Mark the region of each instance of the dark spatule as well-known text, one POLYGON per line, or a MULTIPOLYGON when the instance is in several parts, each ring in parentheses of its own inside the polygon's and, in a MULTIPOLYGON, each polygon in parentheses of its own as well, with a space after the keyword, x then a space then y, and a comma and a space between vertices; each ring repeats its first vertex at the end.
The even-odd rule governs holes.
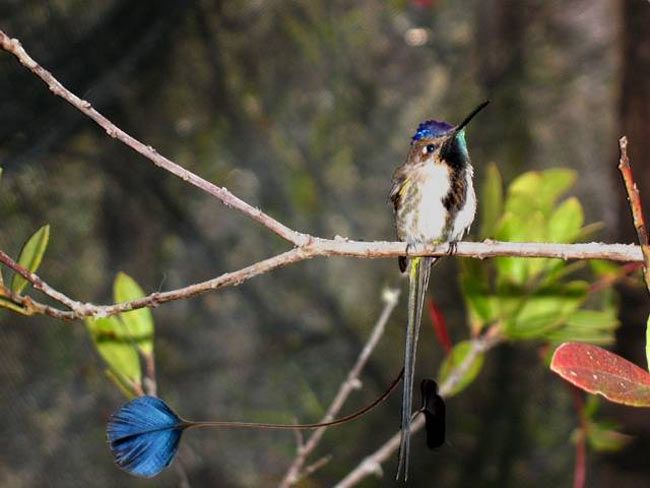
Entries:
POLYGON ((446 406, 444 400, 438 393, 438 387, 436 381, 429 379, 424 379, 421 383, 422 405, 421 410, 425 417, 425 426, 427 447, 431 449, 435 449, 441 446, 445 443, 446 427, 446 406))

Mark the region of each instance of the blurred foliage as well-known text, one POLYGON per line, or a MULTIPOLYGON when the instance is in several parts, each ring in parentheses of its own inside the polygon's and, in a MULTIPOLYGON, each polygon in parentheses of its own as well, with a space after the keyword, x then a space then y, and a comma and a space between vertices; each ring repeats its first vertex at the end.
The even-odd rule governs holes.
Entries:
MULTIPOLYGON (((536 340, 553 344, 568 341, 579 341, 600 344, 608 344, 614 342, 614 333, 619 324, 616 297, 610 286, 621 272, 619 266, 600 261, 592 264, 593 276, 588 279, 577 279, 573 276, 580 272, 584 277, 587 267, 585 262, 569 262, 560 259, 499 257, 487 260, 463 259, 461 269, 461 287, 467 307, 468 321, 473 337, 489 328, 507 341, 536 340), (603 287, 594 284, 607 276, 609 280, 603 287)), ((558 168, 525 173, 515 178, 504 193, 503 180, 496 165, 489 165, 479 191, 481 219, 480 238, 516 242, 546 242, 571 243, 588 236, 596 226, 584 226, 583 208, 576 197, 562 198, 575 184, 576 173, 568 169, 558 168)), ((450 394, 455 395, 471 384, 477 377, 484 363, 484 356, 481 352, 469 364, 462 364, 470 348, 469 340, 458 343, 441 364, 439 375, 440 383, 448 378, 453 367, 456 375, 460 374, 460 380, 450 394)))
MULTIPOLYGON (((582 262, 569 263, 561 259, 498 257, 487 261, 463 259, 461 275, 462 289, 468 309, 470 327, 474 334, 492 325, 498 326, 503 336, 509 340, 539 339, 556 343, 573 340, 604 344, 613 343, 615 330, 618 324, 615 298, 610 288, 594 291, 588 280, 574 277, 587 266, 582 262)), ((525 173, 516 178, 509 186, 504 197, 500 174, 495 166, 490 166, 481 187, 480 204, 484 218, 480 238, 515 242, 545 242, 572 243, 588 236, 591 226, 584 226, 583 208, 577 198, 560 199, 575 183, 576 173, 568 169, 553 169, 525 173)))
MULTIPOLYGON (((615 452, 620 450, 631 442, 632 437, 619 432, 620 425, 614 422, 605 420, 599 420, 595 418, 600 406, 600 400, 597 396, 591 395, 587 397, 582 412, 583 418, 586 424, 585 426, 589 445, 593 450, 603 452, 615 452)), ((571 438, 575 441, 578 432, 575 430, 571 438)))
POLYGON ((456 395, 472 383, 479 373, 484 362, 484 353, 479 353, 473 358, 470 361, 467 356, 471 349, 471 341, 461 341, 454 346, 450 354, 448 354, 441 365, 439 375, 439 384, 449 379, 450 374, 458 374, 459 378, 454 387, 449 391, 448 396, 456 395), (464 361, 469 361, 465 366, 464 361))

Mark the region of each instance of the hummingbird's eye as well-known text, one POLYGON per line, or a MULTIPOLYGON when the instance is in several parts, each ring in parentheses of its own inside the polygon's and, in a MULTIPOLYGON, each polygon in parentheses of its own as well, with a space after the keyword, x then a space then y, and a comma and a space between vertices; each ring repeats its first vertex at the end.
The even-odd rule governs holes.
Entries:
POLYGON ((423 154, 430 154, 434 152, 436 147, 434 144, 427 144, 423 149, 423 154))

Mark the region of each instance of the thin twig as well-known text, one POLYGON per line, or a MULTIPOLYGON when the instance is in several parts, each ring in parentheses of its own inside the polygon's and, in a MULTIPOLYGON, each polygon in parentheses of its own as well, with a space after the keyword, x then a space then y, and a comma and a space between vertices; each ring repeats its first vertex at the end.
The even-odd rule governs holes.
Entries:
MULTIPOLYGON (((368 456, 342 480, 337 484, 335 488, 348 488, 354 486, 368 476, 373 474, 379 476, 383 474, 381 465, 394 455, 400 445, 400 432, 397 432, 377 450, 372 454, 368 456)), ((501 339, 498 335, 498 329, 494 326, 485 335, 472 339, 469 351, 463 359, 452 371, 440 386, 439 391, 440 396, 448 397, 471 366, 478 355, 484 353, 499 343, 501 339)), ((423 415, 416 413, 411 424, 411 435, 420 430, 424 425, 425 421, 423 415)))
POLYGON ((322 457, 313 463, 304 468, 300 474, 298 479, 296 480, 295 484, 312 475, 312 474, 326 465, 331 461, 333 455, 328 455, 322 457))
POLYGON ((582 397, 582 392, 572 385, 567 383, 571 390, 575 410, 579 420, 579 424, 576 441, 576 457, 574 465, 574 471, 573 488, 584 488, 586 485, 586 473, 587 435, 589 426, 586 418, 584 401, 582 397))
POLYGON ((87 303, 74 302, 71 306, 72 311, 66 311, 40 303, 28 297, 18 296, 12 293, 11 298, 19 305, 27 307, 31 314, 40 314, 47 315, 60 320, 73 320, 88 317, 104 317, 146 307, 151 308, 155 307, 162 303, 189 298, 208 291, 230 286, 236 286, 253 277, 279 267, 303 260, 308 258, 300 247, 258 262, 234 272, 224 274, 213 279, 198 283, 182 288, 165 292, 156 292, 147 296, 130 301, 118 303, 113 305, 95 305, 87 303))
POLYGON ((21 276, 26 280, 31 283, 33 287, 58 302, 72 309, 82 306, 83 304, 72 299, 50 286, 37 275, 19 264, 4 252, 0 249, 0 262, 8 267, 21 276))
POLYGON ((122 130, 92 107, 91 103, 80 98, 65 88, 52 74, 37 63, 24 49, 18 39, 12 39, 0 29, 0 48, 12 54, 29 70, 47 84, 52 93, 62 98, 94 121, 105 130, 108 135, 120 141, 145 157, 158 166, 215 197, 227 206, 238 210, 266 227, 294 245, 301 245, 307 243, 308 237, 289 228, 265 213, 237 197, 224 187, 219 187, 184 168, 158 153, 153 147, 142 143, 122 130))
POLYGON ((142 383, 143 389, 146 395, 157 396, 157 384, 155 362, 155 357, 153 353, 143 353, 137 349, 140 353, 141 362, 143 363, 143 373, 142 383))
POLYGON ((590 284, 589 289, 589 293, 595 293, 608 288, 612 287, 620 281, 627 279, 633 273, 643 267, 643 263, 627 263, 617 268, 617 272, 614 274, 606 274, 602 276, 597 280, 590 284))
MULTIPOLYGON (((28 271, 0 250, 0 262, 18 273, 49 297, 71 309, 63 310, 39 302, 28 297, 12 295, 14 304, 29 306, 30 314, 47 315, 60 320, 73 320, 85 317, 104 317, 144 307, 153 308, 163 303, 189 298, 216 289, 238 285, 254 277, 291 264, 321 256, 343 256, 361 258, 392 258, 403 255, 414 256, 444 256, 449 254, 450 245, 446 243, 441 244, 407 248, 404 242, 366 242, 341 239, 323 239, 310 236, 309 243, 235 271, 226 273, 212 279, 165 292, 156 292, 141 298, 111 305, 97 305, 76 301, 55 290, 37 275, 28 271)), ((604 259, 622 262, 643 262, 643 256, 639 246, 624 244, 585 243, 577 244, 528 243, 486 241, 482 242, 459 242, 454 250, 457 256, 481 259, 500 256, 521 257, 540 257, 570 259, 604 259)))
MULTIPOLYGON (((321 422, 328 422, 335 418, 351 393, 359 387, 359 377, 369 358, 384 333, 385 327, 398 302, 400 292, 395 287, 384 291, 383 296, 384 306, 379 318, 375 324, 369 337, 356 362, 350 371, 345 381, 341 384, 337 393, 321 422)), ((323 427, 314 431, 303 445, 299 447, 298 453, 280 484, 280 488, 287 488, 293 485, 316 469, 302 469, 308 457, 318 445, 327 428, 323 427)))
POLYGON ((623 177, 633 218, 633 221, 644 258, 644 280, 650 294, 650 246, 648 232, 644 215, 639 191, 633 175, 627 152, 628 138, 624 136, 619 139, 620 156, 618 168, 623 177))

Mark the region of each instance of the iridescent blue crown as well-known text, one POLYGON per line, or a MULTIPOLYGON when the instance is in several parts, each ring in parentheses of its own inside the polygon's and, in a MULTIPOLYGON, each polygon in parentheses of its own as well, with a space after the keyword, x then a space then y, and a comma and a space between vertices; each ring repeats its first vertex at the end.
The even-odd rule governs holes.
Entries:
POLYGON ((412 141, 416 141, 425 138, 430 138, 437 137, 441 135, 445 134, 452 130, 454 126, 446 122, 442 121, 433 120, 429 120, 419 124, 418 128, 415 134, 412 138, 412 141))

